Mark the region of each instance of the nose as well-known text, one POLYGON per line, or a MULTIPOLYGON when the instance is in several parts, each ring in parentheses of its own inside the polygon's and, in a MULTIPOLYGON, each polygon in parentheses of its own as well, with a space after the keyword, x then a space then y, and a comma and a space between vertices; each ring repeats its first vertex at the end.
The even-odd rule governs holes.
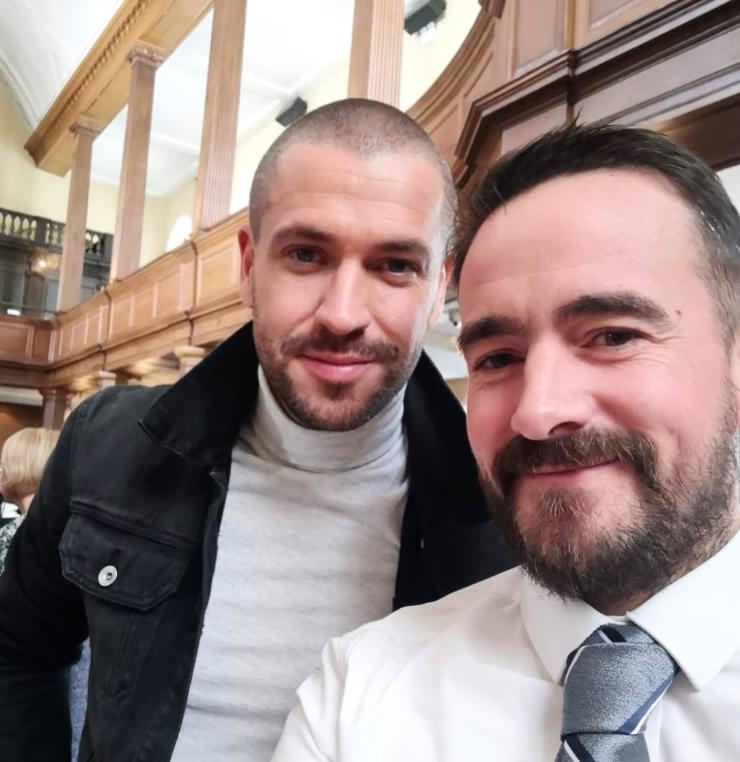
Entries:
POLYGON ((589 368, 566 350, 545 346, 531 348, 525 360, 521 391, 516 408, 511 420, 512 429, 526 439, 537 441, 552 439, 587 425, 594 415, 594 399, 591 387, 589 368))
POLYGON ((366 329, 370 322, 370 312, 368 307, 369 289, 368 278, 360 263, 350 262, 341 263, 327 280, 316 315, 316 320, 335 335, 341 336, 366 329))

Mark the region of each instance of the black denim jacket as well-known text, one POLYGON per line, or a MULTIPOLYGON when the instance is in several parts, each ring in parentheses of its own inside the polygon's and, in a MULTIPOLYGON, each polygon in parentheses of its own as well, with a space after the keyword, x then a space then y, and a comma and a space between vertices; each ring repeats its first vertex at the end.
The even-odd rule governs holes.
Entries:
MULTIPOLYGON (((87 718, 79 758, 83 762, 167 762, 171 757, 183 715, 216 560, 216 541, 228 485, 231 452, 241 424, 253 409, 257 394, 257 360, 250 324, 231 337, 173 387, 119 387, 101 392, 80 405, 66 424, 32 506, 9 551, 0 586, 0 752, 1 762, 55 762, 69 759, 69 727, 66 686, 68 667, 78 657, 80 644, 89 634, 92 652, 87 718)), ((464 414, 428 358, 423 356, 406 389, 404 421, 408 440, 409 495, 404 519, 394 607, 427 602, 510 567, 513 562, 486 514, 466 436, 464 414)))

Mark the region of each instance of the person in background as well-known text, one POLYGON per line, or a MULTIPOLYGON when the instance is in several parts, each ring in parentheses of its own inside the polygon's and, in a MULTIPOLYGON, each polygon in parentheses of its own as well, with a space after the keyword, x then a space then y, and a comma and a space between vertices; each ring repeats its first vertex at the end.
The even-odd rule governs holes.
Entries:
MULTIPOLYGON (((0 575, 3 570, 6 555, 10 542, 31 506, 46 464, 59 438, 59 432, 43 428, 25 428, 10 436, 6 441, 0 455, 0 491, 7 502, 15 504, 19 509, 19 516, 0 529, 0 575)), ((89 665, 89 645, 85 642, 80 660, 71 667, 69 692, 70 714, 72 729, 72 758, 76 757, 84 721, 89 665)))
POLYGON ((406 609, 333 642, 325 652, 323 672, 305 682, 272 762, 494 762, 513 759, 522 762, 737 762, 740 758, 740 565, 738 443, 740 420, 740 217, 717 176, 697 158, 656 132, 615 126, 571 126, 546 135, 493 165, 462 220, 454 249, 453 279, 458 282, 462 329, 459 341, 469 369, 468 432, 490 509, 521 566, 428 605, 406 609))
POLYGON ((59 437, 59 432, 42 428, 23 428, 12 435, 5 441, 0 454, 0 491, 5 501, 17 505, 20 515, 0 529, 0 574, 2 573, 8 547, 18 528, 27 514, 39 485, 46 463, 54 448, 59 437))

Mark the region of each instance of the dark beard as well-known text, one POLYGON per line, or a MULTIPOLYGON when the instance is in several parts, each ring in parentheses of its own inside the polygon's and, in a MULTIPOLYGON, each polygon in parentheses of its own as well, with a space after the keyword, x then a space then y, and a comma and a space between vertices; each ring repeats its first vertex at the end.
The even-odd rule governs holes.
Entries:
POLYGON ((360 331, 344 336, 337 336, 324 328, 318 334, 289 337, 280 342, 274 342, 264 337, 258 329, 255 310, 255 343, 262 368, 269 385, 278 402, 293 420, 308 429, 334 431, 350 431, 364 425, 384 409, 404 387, 420 356, 421 346, 405 362, 398 347, 389 342, 368 341, 360 331), (297 388, 286 369, 288 361, 309 351, 318 352, 349 353, 365 360, 381 364, 385 371, 374 392, 364 399, 352 398, 352 384, 338 383, 324 385, 324 395, 317 401, 297 388), (331 413, 324 412, 330 405, 331 413))
POLYGON ((603 612, 625 601, 647 598, 709 558, 727 542, 734 530, 733 502, 737 470, 735 447, 736 412, 728 402, 724 423, 701 473, 692 473, 684 466, 669 478, 659 481, 656 449, 648 439, 634 432, 618 432, 595 429, 574 431, 550 441, 531 441, 517 436, 495 457, 489 476, 482 473, 481 480, 488 503, 505 539, 527 573, 540 584, 563 599, 581 599, 603 612), (588 533, 589 515, 594 507, 586 491, 575 489, 550 489, 541 498, 537 512, 537 525, 523 534, 516 519, 515 494, 517 475, 545 465, 585 466, 612 461, 631 467, 637 482, 636 502, 626 515, 631 519, 599 537, 588 533))

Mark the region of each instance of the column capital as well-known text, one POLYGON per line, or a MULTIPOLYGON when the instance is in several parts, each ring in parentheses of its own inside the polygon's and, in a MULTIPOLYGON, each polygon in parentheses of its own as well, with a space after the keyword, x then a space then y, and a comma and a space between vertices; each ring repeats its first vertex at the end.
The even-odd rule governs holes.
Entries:
POLYGON ((129 52, 126 57, 126 61, 133 66, 135 63, 143 63, 156 69, 163 63, 165 57, 161 49, 142 43, 137 43, 129 52))
POLYGON ((83 117, 80 117, 73 122, 69 128, 71 133, 76 136, 85 135, 94 139, 96 137, 102 132, 102 125, 91 119, 83 117))

